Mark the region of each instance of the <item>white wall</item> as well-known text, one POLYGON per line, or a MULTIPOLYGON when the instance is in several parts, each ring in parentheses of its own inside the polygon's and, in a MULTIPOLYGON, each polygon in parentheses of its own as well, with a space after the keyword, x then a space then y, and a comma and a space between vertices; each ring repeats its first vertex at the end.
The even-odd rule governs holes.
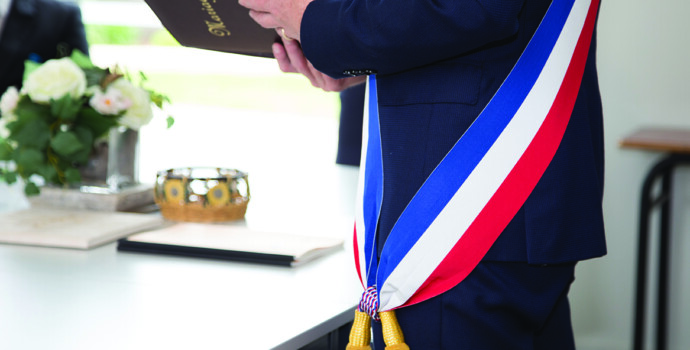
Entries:
MULTIPOLYGON (((666 126, 690 129, 690 67, 690 2, 683 0, 644 1, 640 0, 602 0, 598 29, 598 57, 600 84, 604 106, 606 145, 606 185, 604 205, 609 253, 606 257, 579 264, 576 281, 571 294, 576 341, 580 350, 631 349, 632 335, 637 239, 637 226, 640 188, 647 170, 661 157, 659 153, 618 148, 618 141, 638 128, 646 126, 666 126)), ((672 287, 669 349, 690 349, 690 334, 685 326, 690 320, 690 278, 686 278, 690 272, 690 177, 689 169, 680 169, 675 178, 676 183, 672 225, 674 241, 671 278, 677 282, 672 287)))

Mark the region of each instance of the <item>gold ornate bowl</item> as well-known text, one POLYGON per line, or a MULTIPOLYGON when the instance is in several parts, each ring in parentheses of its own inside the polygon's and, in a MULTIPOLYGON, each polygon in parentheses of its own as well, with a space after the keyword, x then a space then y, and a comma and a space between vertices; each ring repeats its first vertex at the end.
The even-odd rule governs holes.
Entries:
POLYGON ((237 220, 244 217, 250 197, 248 179, 248 175, 240 170, 220 168, 178 168, 158 172, 154 189, 154 199, 166 219, 177 221, 200 222, 213 222, 237 220))

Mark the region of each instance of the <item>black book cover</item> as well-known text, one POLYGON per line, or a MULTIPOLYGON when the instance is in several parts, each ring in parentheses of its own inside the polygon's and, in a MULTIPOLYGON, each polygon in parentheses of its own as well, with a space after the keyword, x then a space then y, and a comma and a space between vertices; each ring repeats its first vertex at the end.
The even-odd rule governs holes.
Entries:
POLYGON ((243 226, 219 224, 189 223, 175 223, 164 227, 138 233, 119 240, 117 250, 122 251, 172 255, 258 263, 287 266, 297 266, 342 248, 343 239, 337 238, 321 237, 298 235, 279 232, 270 232, 256 231, 243 226))
POLYGON ((118 241, 117 250, 122 251, 158 254, 223 260, 254 263, 283 266, 292 266, 295 259, 291 256, 253 252, 248 252, 200 247, 173 245, 156 243, 132 241, 124 238, 118 241))
POLYGON ((164 26, 179 43, 184 46, 247 55, 265 57, 273 57, 271 47, 274 42, 281 41, 275 30, 262 28, 249 15, 249 10, 239 5, 237 0, 145 0, 164 26))

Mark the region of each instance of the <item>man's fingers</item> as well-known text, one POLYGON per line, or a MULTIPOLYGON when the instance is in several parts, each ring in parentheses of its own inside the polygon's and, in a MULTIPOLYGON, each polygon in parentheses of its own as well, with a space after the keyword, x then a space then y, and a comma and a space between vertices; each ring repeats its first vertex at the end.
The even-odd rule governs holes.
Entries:
POLYGON ((296 68, 298 72, 305 74, 310 71, 307 61, 298 42, 294 40, 290 40, 288 41, 284 41, 283 45, 292 65, 296 68))
POLYGON ((270 0, 269 1, 261 0, 238 0, 238 4, 242 6, 251 10, 268 12, 269 10, 269 5, 271 4, 270 0))
POLYGON ((282 44, 278 43, 273 43, 272 48, 273 54, 278 64, 281 71, 284 72, 298 73, 297 71, 291 63, 289 58, 282 44))
POLYGON ((275 18, 271 13, 267 12, 263 12, 252 10, 249 11, 249 16, 262 27, 270 29, 271 28, 275 28, 279 27, 279 24, 275 18))
POLYGON ((307 61, 307 67, 309 71, 309 75, 312 77, 311 81, 313 86, 326 90, 327 85, 327 81, 324 79, 325 77, 322 73, 315 69, 312 64, 307 61))
POLYGON ((282 72, 291 72, 303 74, 310 82, 315 87, 320 88, 326 91, 342 91, 346 86, 346 79, 334 79, 317 70, 306 58, 299 44, 296 40, 289 40, 282 43, 276 43, 272 45, 273 54, 282 72))
MULTIPOLYGON (((311 65, 306 59, 298 42, 292 40, 287 41, 283 41, 282 48, 287 57, 294 72, 302 74, 308 79, 313 86, 321 88, 321 83, 319 80, 319 74, 314 74, 315 71, 311 65)), ((279 60, 279 67, 283 69, 279 60)), ((276 52, 278 55, 282 54, 282 52, 276 52)))

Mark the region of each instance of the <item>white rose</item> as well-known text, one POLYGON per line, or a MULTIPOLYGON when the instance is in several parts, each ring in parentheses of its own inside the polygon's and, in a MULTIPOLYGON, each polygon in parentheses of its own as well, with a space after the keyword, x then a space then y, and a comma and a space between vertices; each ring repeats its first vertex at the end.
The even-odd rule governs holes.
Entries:
POLYGON ((69 93, 74 98, 79 98, 84 94, 86 87, 86 78, 84 72, 70 59, 66 57, 65 58, 48 60, 36 69, 28 76, 23 84, 22 92, 28 95, 34 102, 47 103, 52 99, 58 99, 69 93))
POLYGON ((100 91, 100 89, 95 91, 89 101, 90 106, 94 108, 98 113, 109 115, 115 115, 125 110, 131 106, 131 101, 123 95, 121 91, 111 86, 104 92, 100 91))
POLYGON ((134 85, 123 77, 113 82, 109 87, 119 90, 122 95, 130 101, 131 105, 126 111, 124 115, 119 119, 120 124, 134 130, 138 130, 143 126, 149 123, 153 117, 152 103, 148 92, 141 88, 134 85))
POLYGON ((14 112, 20 98, 19 92, 15 87, 11 86, 5 92, 0 99, 0 138, 7 138, 9 135, 9 131, 6 127, 6 124, 16 119, 14 112))
POLYGON ((0 98, 0 115, 7 116, 11 115, 16 107, 20 98, 19 92, 16 87, 10 86, 3 94, 0 98))

